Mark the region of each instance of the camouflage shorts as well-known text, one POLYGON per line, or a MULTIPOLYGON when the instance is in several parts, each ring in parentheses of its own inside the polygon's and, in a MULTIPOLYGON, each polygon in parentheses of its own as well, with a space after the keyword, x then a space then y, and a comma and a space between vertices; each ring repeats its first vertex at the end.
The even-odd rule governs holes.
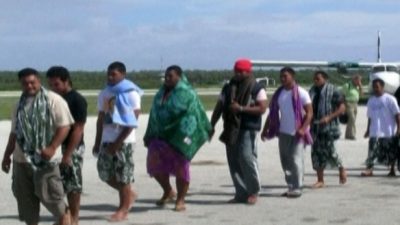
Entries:
POLYGON ((370 138, 369 140, 369 144, 368 157, 366 161, 366 164, 368 168, 372 168, 376 162, 381 164, 388 165, 392 164, 396 162, 397 154, 397 148, 395 144, 395 139, 393 138, 370 138))
MULTIPOLYGON (((82 191, 82 175, 83 157, 82 157, 84 150, 85 146, 81 145, 79 148, 74 151, 71 158, 72 158, 72 166, 70 166, 60 165, 60 171, 63 183, 64 189, 66 193, 74 192, 81 193, 82 191)), ((63 146, 63 153, 65 149, 63 146)))
POLYGON ((100 150, 97 163, 97 168, 100 179, 105 182, 110 181, 111 178, 115 177, 116 181, 124 184, 128 184, 134 182, 134 178, 133 174, 134 170, 133 153, 133 143, 124 143, 120 150, 114 155, 110 154, 106 151, 109 143, 103 143, 100 150))

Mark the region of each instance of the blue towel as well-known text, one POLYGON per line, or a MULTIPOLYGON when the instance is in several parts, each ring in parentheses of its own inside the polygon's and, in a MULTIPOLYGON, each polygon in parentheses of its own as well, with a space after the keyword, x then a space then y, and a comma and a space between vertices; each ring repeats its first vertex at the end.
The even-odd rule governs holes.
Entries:
POLYGON ((115 95, 115 103, 112 118, 113 123, 118 124, 123 126, 132 127, 136 128, 138 126, 137 119, 132 109, 133 107, 132 103, 128 94, 132 91, 136 91, 141 97, 143 94, 143 90, 131 81, 125 79, 114 85, 107 85, 107 90, 111 92, 115 95))

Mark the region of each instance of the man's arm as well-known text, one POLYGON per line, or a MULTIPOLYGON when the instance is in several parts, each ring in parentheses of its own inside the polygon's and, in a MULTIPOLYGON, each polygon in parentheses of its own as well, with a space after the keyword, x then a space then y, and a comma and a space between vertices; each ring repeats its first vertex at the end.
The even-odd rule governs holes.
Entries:
POLYGON ((395 115, 395 117, 397 125, 397 130, 396 135, 399 136, 400 134, 400 113, 399 113, 395 115))
POLYGON ((361 80, 359 80, 356 85, 357 90, 358 90, 360 98, 362 95, 363 97, 363 89, 361 80))
POLYGON ((5 152, 3 156, 2 165, 2 170, 6 173, 8 173, 10 169, 11 161, 11 155, 12 155, 15 148, 16 138, 16 137, 15 133, 10 133, 8 141, 5 152))
POLYGON ((139 119, 139 114, 140 116, 141 110, 140 109, 136 109, 135 111, 134 109, 134 113, 137 120, 139 119))
POLYGON ((260 115, 264 114, 267 108, 267 102, 265 101, 256 101, 256 104, 253 106, 243 106, 241 112, 253 115, 260 115))
POLYGON ((120 150, 122 145, 123 145, 124 140, 127 138, 134 128, 132 127, 123 127, 122 131, 117 138, 113 143, 109 145, 107 150, 110 154, 114 155, 116 152, 120 150))
POLYGON ((209 135, 210 140, 213 136, 215 131, 215 126, 217 123, 222 114, 223 110, 223 102, 220 100, 218 100, 215 106, 212 114, 210 123, 212 128, 209 134, 209 135))
POLYGON ((100 144, 102 136, 103 129, 103 125, 105 113, 101 111, 98 114, 98 116, 96 124, 96 130, 95 141, 93 149, 93 154, 96 155, 99 153, 100 144))
POLYGON ((72 155, 75 150, 79 145, 81 141, 81 140, 84 130, 85 123, 83 122, 76 122, 76 123, 72 125, 72 131, 70 135, 69 142, 64 153, 62 161, 62 164, 65 164, 72 165, 72 161, 71 159, 72 155))
POLYGON ((270 121, 268 116, 267 118, 264 125, 263 129, 261 133, 261 137, 262 141, 265 141, 266 140, 266 136, 269 129, 269 127, 270 121))
POLYGON ((210 122, 212 127, 214 128, 215 126, 222 114, 223 108, 223 104, 221 100, 218 100, 215 106, 211 117, 211 121, 210 122))
POLYGON ((53 138, 50 143, 46 148, 41 151, 41 157, 46 160, 50 160, 54 155, 57 149, 62 143, 64 141, 68 134, 70 129, 70 125, 65 125, 67 126, 62 126, 57 128, 53 137, 53 138))
POLYGON ((320 119, 322 120, 318 121, 322 124, 326 124, 328 123, 345 112, 346 108, 344 103, 342 103, 344 102, 340 103, 339 107, 332 113, 320 119))
POLYGON ((312 106, 311 104, 307 104, 303 107, 305 112, 304 119, 304 121, 302 125, 298 131, 297 132, 298 135, 300 136, 304 136, 306 130, 309 126, 311 122, 313 115, 313 111, 312 106))
POLYGON ((368 138, 369 137, 370 127, 371 120, 372 119, 368 118, 367 129, 364 135, 364 138, 368 138))

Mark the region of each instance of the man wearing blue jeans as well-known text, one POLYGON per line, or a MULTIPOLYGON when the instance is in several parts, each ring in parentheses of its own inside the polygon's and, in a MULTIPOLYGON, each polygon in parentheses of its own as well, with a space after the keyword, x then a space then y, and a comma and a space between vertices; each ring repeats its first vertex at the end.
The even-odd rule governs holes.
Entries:
POLYGON ((222 113, 224 124, 224 130, 220 137, 221 141, 225 143, 229 168, 235 189, 235 197, 228 202, 232 203, 243 202, 250 204, 255 204, 257 200, 260 187, 257 158, 257 148, 256 137, 258 132, 261 128, 261 116, 266 110, 266 104, 267 96, 264 87, 255 80, 251 72, 251 62, 246 59, 241 59, 235 62, 234 71, 235 75, 228 84, 223 87, 219 100, 217 103, 212 116, 211 122, 213 129, 222 113))

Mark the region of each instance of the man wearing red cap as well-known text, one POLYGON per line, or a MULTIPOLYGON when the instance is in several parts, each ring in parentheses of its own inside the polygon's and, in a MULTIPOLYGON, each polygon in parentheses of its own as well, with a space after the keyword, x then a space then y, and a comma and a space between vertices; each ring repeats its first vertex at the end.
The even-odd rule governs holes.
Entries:
POLYGON ((214 128, 221 115, 224 122, 224 129, 219 139, 226 145, 227 156, 230 172, 235 188, 235 197, 228 202, 234 203, 241 202, 251 204, 255 204, 257 200, 260 186, 258 170, 256 140, 257 133, 261 128, 261 115, 266 112, 267 104, 266 102, 267 98, 265 87, 256 81, 252 74, 252 65, 249 59, 238 59, 234 66, 234 77, 223 88, 219 99, 215 107, 211 120, 212 127, 214 128))

